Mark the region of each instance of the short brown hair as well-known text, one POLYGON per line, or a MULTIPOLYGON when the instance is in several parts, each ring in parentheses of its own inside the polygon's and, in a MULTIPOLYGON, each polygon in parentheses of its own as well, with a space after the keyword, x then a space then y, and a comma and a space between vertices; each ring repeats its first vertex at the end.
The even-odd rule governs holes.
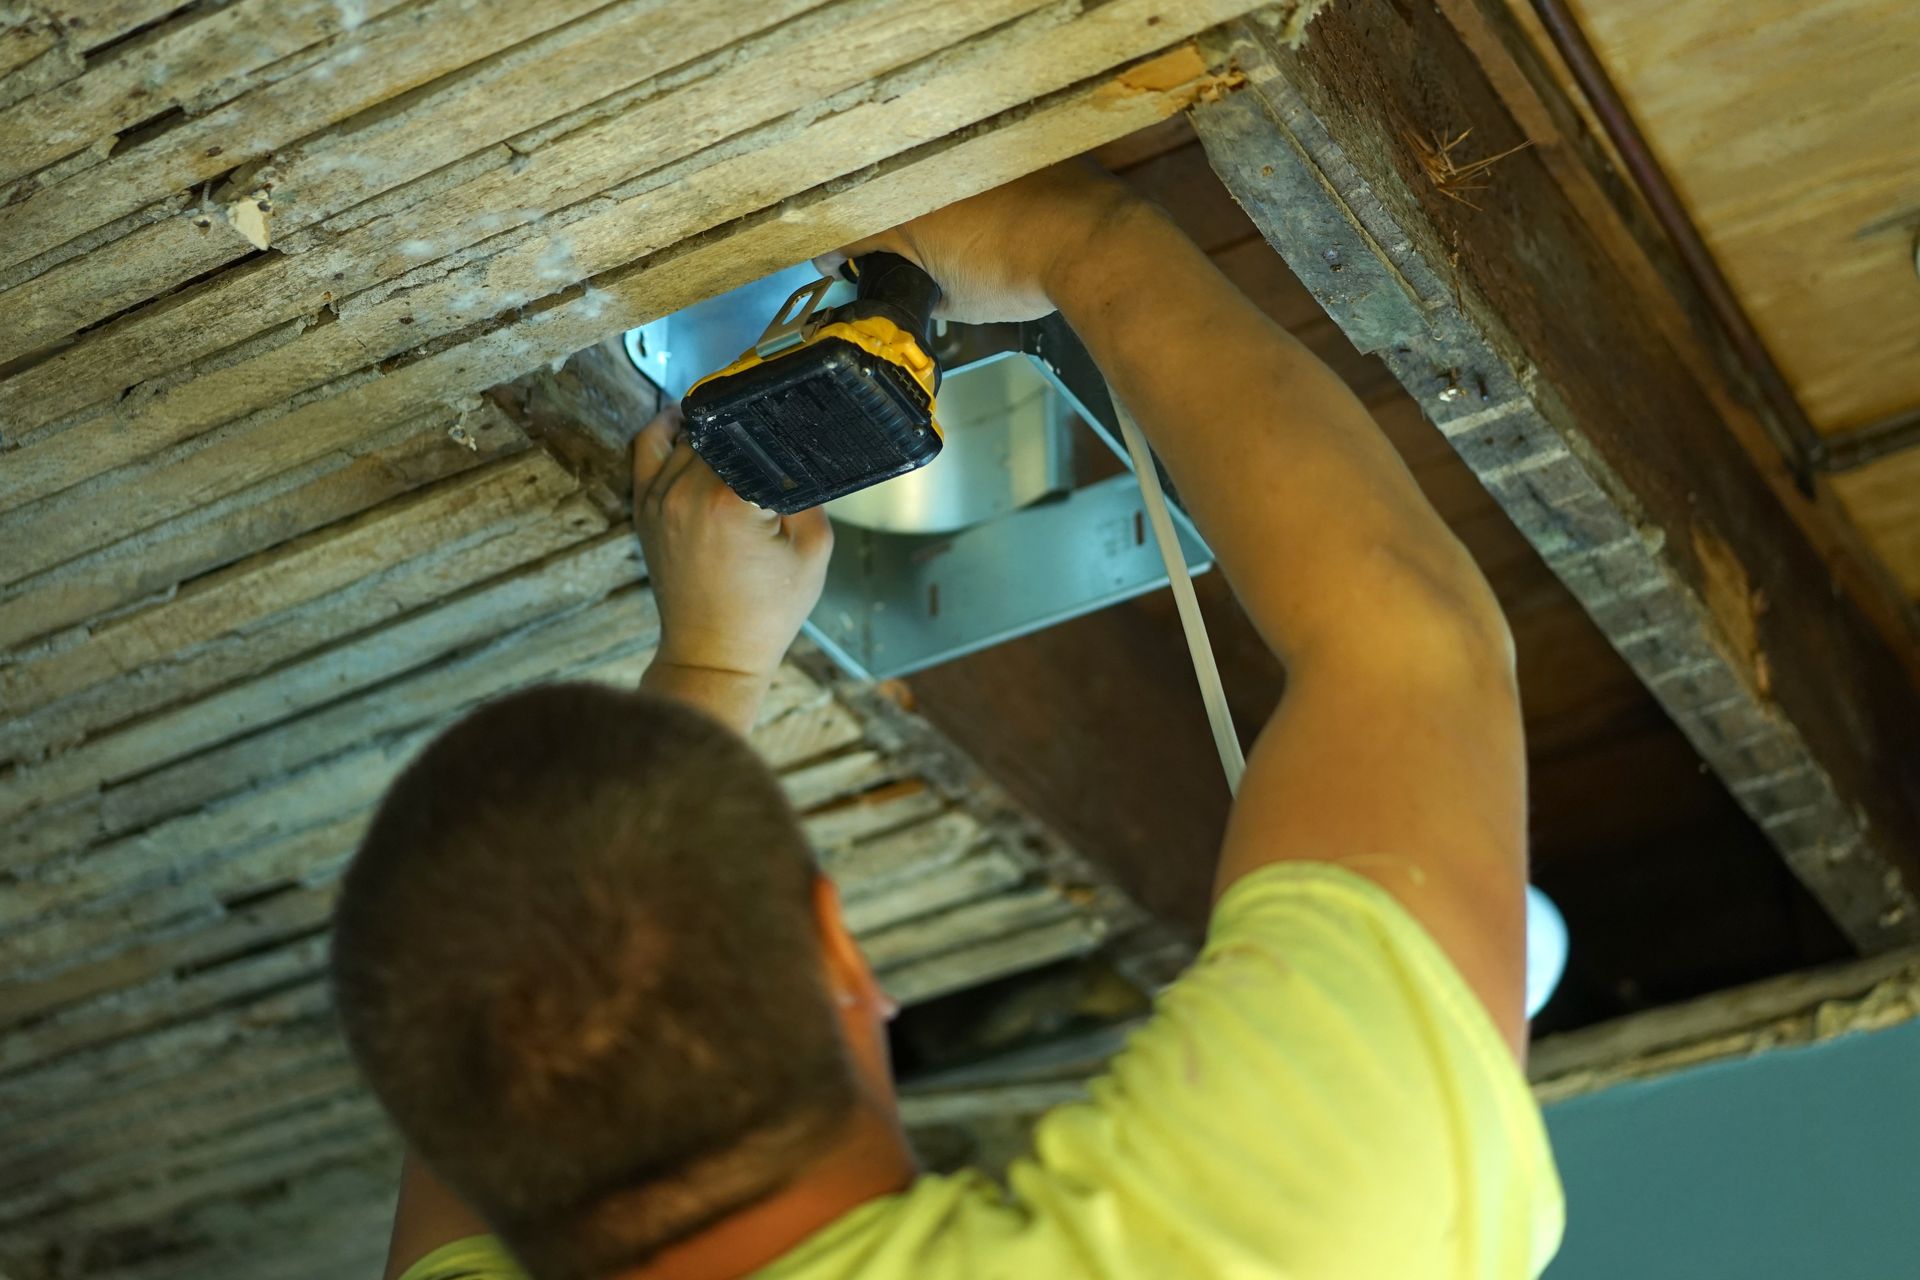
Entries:
POLYGON ((774 1190, 820 1147, 853 1105, 854 1079, 827 987, 811 899, 816 865, 773 773, 740 738, 692 708, 644 695, 577 683, 537 688, 485 705, 437 739, 391 786, 348 873, 336 914, 332 980, 347 1038, 369 1082, 414 1150, 485 1219, 542 1280, 583 1280, 629 1266, 774 1190))

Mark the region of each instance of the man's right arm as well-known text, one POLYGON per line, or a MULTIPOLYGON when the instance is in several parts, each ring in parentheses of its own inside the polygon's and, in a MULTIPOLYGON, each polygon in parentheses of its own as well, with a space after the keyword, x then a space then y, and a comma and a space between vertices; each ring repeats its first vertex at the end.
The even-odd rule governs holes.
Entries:
POLYGON ((1511 638, 1489 587, 1365 409, 1327 367, 1260 312, 1157 209, 1130 204, 1058 268, 1048 290, 1154 445, 1249 616, 1287 668, 1286 694, 1252 753, 1222 853, 1215 894, 1259 867, 1294 860, 1334 862, 1381 884, 1417 918, 1459 968, 1517 1054, 1524 1043, 1525 772, 1511 638))
POLYGON ((1510 637, 1489 587, 1364 408, 1330 370, 1251 304, 1161 212, 1080 166, 1060 166, 913 221, 854 250, 887 246, 917 259, 942 283, 953 319, 1007 319, 1061 310, 1151 440, 1247 613, 1288 670, 1285 697, 1252 753, 1223 848, 1215 894, 1260 868, 1286 862, 1334 862, 1383 886, 1417 919, 1459 969, 1517 1055, 1524 1042, 1525 762, 1510 637))

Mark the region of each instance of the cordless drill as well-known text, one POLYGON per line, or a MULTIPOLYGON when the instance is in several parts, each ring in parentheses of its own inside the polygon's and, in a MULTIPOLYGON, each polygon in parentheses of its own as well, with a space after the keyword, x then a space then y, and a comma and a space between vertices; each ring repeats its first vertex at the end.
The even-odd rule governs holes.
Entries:
POLYGON ((922 269, 899 255, 877 252, 852 260, 843 268, 858 287, 854 300, 824 311, 817 304, 833 282, 825 277, 791 294, 759 340, 733 363, 692 385, 683 400, 685 427, 692 448, 742 498, 784 515, 799 512, 926 465, 940 452, 943 438, 934 414, 941 373, 931 342, 932 311, 942 297, 939 287, 922 269))

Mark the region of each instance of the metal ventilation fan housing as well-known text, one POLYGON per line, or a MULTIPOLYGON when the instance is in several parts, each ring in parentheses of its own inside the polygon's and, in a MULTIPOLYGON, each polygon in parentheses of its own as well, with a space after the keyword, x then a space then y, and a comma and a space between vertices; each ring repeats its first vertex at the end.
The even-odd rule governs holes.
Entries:
MULTIPOLYGON (((935 344, 945 370, 935 412, 946 438, 941 454, 929 466, 827 504, 837 539, 822 599, 807 626, 808 635, 850 672, 864 678, 897 677, 1155 589, 1167 581, 1134 478, 1125 471, 1076 485, 1076 448, 1105 449, 1126 464, 1103 379, 1069 328, 1055 316, 1021 325, 940 325, 935 344)), ((676 401, 700 378, 731 362, 754 341, 783 300, 818 274, 802 264, 627 332, 624 346, 637 368, 676 401)), ((1183 512, 1172 513, 1190 571, 1210 568, 1210 553, 1183 512)), ((838 284, 821 305, 838 305, 852 290, 838 284)))

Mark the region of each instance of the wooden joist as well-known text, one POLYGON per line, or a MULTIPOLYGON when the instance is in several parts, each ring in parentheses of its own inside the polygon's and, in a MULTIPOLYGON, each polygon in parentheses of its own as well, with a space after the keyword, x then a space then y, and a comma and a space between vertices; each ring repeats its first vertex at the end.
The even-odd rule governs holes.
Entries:
POLYGON ((1920 1017, 1920 949, 1908 948, 1843 965, 1797 973, 1537 1041, 1530 1055, 1529 1072, 1537 1098, 1550 1103, 1631 1081, 1651 1078, 1700 1065, 1907 1024, 1920 1017))
POLYGON ((1437 9, 1358 0, 1327 9, 1302 48, 1290 49, 1261 21, 1235 23, 1216 48, 1250 76, 1247 91, 1195 110, 1194 122, 1221 177, 1276 248, 1363 350, 1377 350, 1856 945, 1878 951, 1920 937, 1914 875, 1920 867, 1920 783, 1892 766, 1920 754, 1920 698, 1885 640, 1833 587, 1829 570, 1734 437, 1699 373, 1642 314, 1664 304, 1640 291, 1648 274, 1620 269, 1518 127, 1482 68, 1437 9))

